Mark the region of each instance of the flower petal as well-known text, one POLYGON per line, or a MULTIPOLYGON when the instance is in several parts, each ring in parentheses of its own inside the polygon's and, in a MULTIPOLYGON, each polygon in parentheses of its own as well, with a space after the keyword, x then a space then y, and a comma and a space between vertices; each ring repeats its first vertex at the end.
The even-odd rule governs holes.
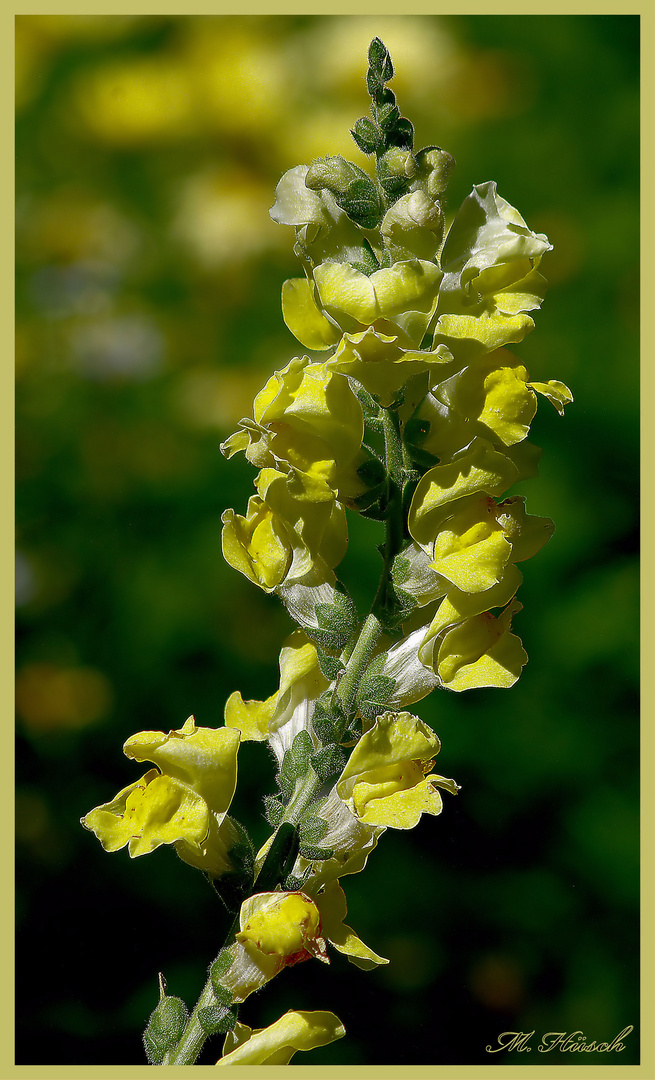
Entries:
POLYGON ((216 1065, 286 1065, 298 1050, 309 1050, 326 1045, 344 1036, 345 1029, 334 1013, 321 1011, 289 1011, 277 1021, 265 1029, 251 1029, 239 1023, 233 1032, 227 1035, 224 1046, 224 1055, 216 1065))
POLYGON ((126 741, 123 748, 125 755, 138 761, 151 761, 171 777, 175 778, 199 794, 215 813, 223 814, 227 812, 236 788, 237 772, 237 755, 240 739, 239 731, 228 728, 214 728, 196 727, 194 717, 190 717, 182 728, 168 733, 153 731, 140 732, 126 741))

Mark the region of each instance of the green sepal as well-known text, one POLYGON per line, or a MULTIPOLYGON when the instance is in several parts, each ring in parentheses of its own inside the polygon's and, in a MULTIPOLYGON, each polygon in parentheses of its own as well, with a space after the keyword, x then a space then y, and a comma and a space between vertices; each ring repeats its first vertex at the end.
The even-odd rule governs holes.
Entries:
POLYGON ((296 827, 289 822, 282 822, 279 827, 271 844, 256 882, 257 892, 264 892, 273 891, 280 879, 290 872, 296 859, 299 839, 296 827))
POLYGON ((317 645, 317 656, 321 670, 325 677, 331 681, 337 678, 340 672, 344 669, 344 665, 340 658, 328 654, 317 645))
POLYGON ((401 554, 397 554, 393 561, 391 571, 391 579, 394 587, 399 587, 406 581, 409 574, 410 568, 409 560, 405 559, 401 554))
POLYGON ((364 516, 369 516, 365 513, 372 507, 375 511, 382 509, 383 503, 383 499, 386 493, 386 481, 380 483, 352 500, 356 509, 364 516))
POLYGON ((360 713, 367 719, 373 719, 382 713, 388 706, 389 699, 396 685, 395 680, 386 675, 376 675, 362 681, 358 692, 357 705, 360 713))
POLYGON ((299 823, 300 846, 302 851, 303 845, 318 843, 325 835, 328 828, 328 824, 326 820, 317 816, 307 816, 299 823))
POLYGON ((296 735, 293 741, 291 749, 295 759, 297 775, 298 778, 303 778, 306 774, 309 766, 310 758, 314 748, 310 734, 307 730, 301 730, 296 735))
POLYGON ((377 121, 381 129, 386 132, 392 129, 400 118, 400 111, 397 105, 391 102, 386 102, 376 110, 377 116, 377 121))
POLYGON ((340 775, 344 768, 347 760, 347 755, 339 746, 334 743, 330 743, 314 753, 311 760, 311 764, 314 771, 320 779, 325 781, 334 776, 340 775))
POLYGON ((229 857, 234 869, 216 878, 209 879, 220 899, 229 912, 233 913, 238 911, 243 901, 251 892, 254 878, 255 853, 252 842, 243 826, 233 818, 229 819, 240 835, 240 841, 232 846, 229 851, 229 857))
POLYGON ((375 397, 358 384, 357 386, 356 395, 362 407, 366 423, 370 426, 371 430, 376 431, 383 431, 383 423, 381 407, 375 397))
POLYGON ((235 1027, 237 1020, 237 1016, 236 1011, 218 1003, 200 1009, 197 1014, 199 1023, 207 1035, 225 1033, 231 1030, 235 1027))
POLYGON ((361 272, 368 276, 380 269, 380 264, 370 243, 364 237, 361 252, 362 252, 360 261, 351 261, 350 265, 361 272))
POLYGON ((356 121, 353 129, 351 129, 351 134, 359 149, 366 154, 371 154, 375 153, 379 146, 381 141, 379 132, 376 127, 368 118, 362 117, 356 121))
POLYGON ((305 628, 307 635, 325 649, 333 651, 341 651, 358 628, 359 620, 355 604, 346 592, 337 590, 334 594, 334 602, 330 604, 315 604, 315 610, 319 628, 305 628))
POLYGON ((232 955, 229 949, 223 948, 210 966, 209 973, 215 992, 216 992, 216 985, 221 985, 220 981, 227 973, 232 965, 233 959, 232 955))
POLYGON ((328 691, 317 700, 312 718, 312 725, 315 733, 322 744, 336 743, 338 736, 337 728, 339 717, 335 713, 332 703, 332 693, 328 691))
POLYGON ((378 521, 385 521, 387 516, 387 506, 386 499, 381 499, 377 498, 371 505, 359 510, 360 515, 363 517, 378 521))
POLYGON ((373 719, 384 711, 396 685, 395 680, 382 673, 386 659, 386 653, 382 653, 373 659, 364 673, 357 689, 356 705, 362 716, 368 719, 373 719))
POLYGON ((149 1064, 161 1064, 166 1053, 177 1045, 182 1035, 189 1016, 186 1005, 180 998, 172 996, 163 996, 150 1016, 143 1038, 145 1050, 149 1064))
POLYGON ((298 773, 295 758, 292 747, 285 752, 280 770, 277 777, 278 784, 283 795, 287 800, 291 797, 295 789, 298 773))
POLYGON ((391 633, 397 630, 400 625, 405 622, 418 605, 416 600, 412 594, 392 584, 391 589, 391 602, 389 608, 381 610, 378 614, 384 630, 391 633))
POLYGON ((265 817, 269 824, 273 827, 277 826, 280 822, 284 814, 285 807, 283 802, 278 797, 266 795, 263 798, 265 809, 265 817))
POLYGON ((334 849, 330 848, 323 848, 319 846, 301 844, 300 849, 300 853, 304 859, 316 861, 323 861, 331 858, 334 853, 334 849))
POLYGON ((210 967, 209 973, 213 991, 219 1003, 224 1006, 230 1006, 233 1001, 233 992, 227 987, 221 981, 227 973, 232 965, 233 959, 231 952, 227 948, 223 948, 216 959, 210 967))
POLYGON ((375 487, 386 480, 386 470, 381 461, 373 456, 362 463, 357 470, 357 474, 362 481, 369 487, 375 487))
POLYGON ((293 874, 288 874, 284 880, 282 886, 284 891, 297 891, 301 889, 305 883, 310 868, 308 868, 308 872, 303 876, 299 877, 293 874))
POLYGON ((412 150, 414 142, 414 128, 412 123, 406 117, 401 117, 387 134, 387 144, 390 146, 395 146, 401 149, 412 150))
POLYGON ((421 475, 416 473, 405 480, 402 491, 402 505, 405 516, 408 514, 412 499, 421 475))

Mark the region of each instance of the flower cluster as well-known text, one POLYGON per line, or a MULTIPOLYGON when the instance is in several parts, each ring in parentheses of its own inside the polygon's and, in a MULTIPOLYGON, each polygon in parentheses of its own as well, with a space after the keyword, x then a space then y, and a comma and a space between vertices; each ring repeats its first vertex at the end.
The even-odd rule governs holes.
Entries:
POLYGON ((197 728, 192 717, 178 732, 142 732, 125 743, 125 754, 156 767, 82 820, 110 851, 126 845, 134 857, 171 843, 183 859, 206 873, 234 918, 233 930, 211 968, 209 983, 190 1018, 180 1000, 163 995, 145 1035, 149 1061, 166 1064, 191 1062, 208 1033, 227 1033, 222 1063, 286 1063, 293 1052, 339 1038, 344 1030, 332 1013, 288 1013, 270 1028, 254 1033, 236 1019, 239 1005, 287 967, 312 959, 327 963, 332 947, 363 969, 386 963, 345 924, 346 898, 339 880, 361 870, 386 829, 413 829, 423 816, 442 813, 442 790, 457 794, 457 783, 432 771, 441 743, 429 726, 406 709, 438 687, 458 692, 478 687, 511 687, 528 658, 512 628, 522 576, 516 565, 534 555, 554 532, 551 520, 527 514, 524 498, 506 494, 514 482, 535 475, 539 452, 527 439, 540 393, 561 412, 572 394, 561 382, 533 382, 521 361, 507 349, 528 334, 545 291, 539 263, 551 246, 546 236, 533 232, 491 182, 475 186, 445 231, 445 192, 455 162, 440 146, 414 149, 414 132, 387 85, 393 74, 389 53, 378 38, 370 46, 367 82, 372 116, 359 119, 351 132, 360 150, 375 159, 374 176, 340 156, 293 168, 280 179, 271 216, 295 229, 295 248, 305 273, 281 288, 284 322, 304 347, 328 358, 295 357, 255 396, 252 413, 221 446, 226 458, 242 451, 258 472, 245 516, 228 509, 223 516, 223 552, 227 562, 264 591, 278 594, 297 625, 281 649, 279 688, 265 701, 245 700, 236 689, 227 700, 222 729, 197 728), (272 834, 258 853, 229 811, 236 784, 238 747, 243 739, 268 743, 277 764, 277 793, 264 799, 272 834), (364 621, 335 573, 347 549, 347 510, 384 522, 380 584, 364 621))

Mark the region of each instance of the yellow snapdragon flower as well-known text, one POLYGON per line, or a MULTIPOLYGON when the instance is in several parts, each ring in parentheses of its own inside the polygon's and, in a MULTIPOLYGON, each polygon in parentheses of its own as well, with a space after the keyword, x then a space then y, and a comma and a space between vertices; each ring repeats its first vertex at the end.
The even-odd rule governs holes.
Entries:
POLYGON ((483 493, 462 498, 453 504, 451 514, 441 523, 434 539, 424 543, 424 549, 430 557, 429 565, 440 577, 466 593, 483 592, 501 580, 509 562, 522 561, 532 556, 547 542, 554 530, 554 523, 549 519, 525 514, 525 499, 518 497, 510 498, 499 504, 491 497, 483 493))
POLYGON ((451 462, 431 467, 420 479, 411 501, 408 518, 409 532, 413 539, 423 546, 432 542, 446 519, 452 515, 459 501, 471 495, 501 495, 518 477, 518 470, 515 464, 503 453, 496 450, 490 441, 476 436, 451 462))
POLYGON ((459 787, 454 781, 438 775, 429 775, 440 748, 440 740, 423 721, 407 712, 387 712, 376 719, 372 728, 359 739, 336 786, 339 795, 349 808, 360 820, 371 825, 408 829, 416 825, 423 813, 440 814, 442 809, 442 800, 437 788, 443 787, 455 794, 459 787))
POLYGON ((352 929, 343 923, 347 912, 345 896, 337 880, 331 880, 323 887, 321 882, 310 878, 308 884, 313 894, 299 890, 256 893, 242 903, 239 915, 239 928, 235 942, 229 949, 229 966, 221 978, 221 983, 235 1002, 241 1002, 265 985, 286 967, 314 958, 329 964, 327 945, 332 945, 358 967, 368 969, 389 962, 363 943, 352 929))
POLYGON ((281 761, 285 751, 290 748, 298 731, 310 725, 313 704, 329 684, 319 665, 316 647, 299 628, 287 638, 281 650, 279 659, 280 679, 279 689, 265 701, 244 701, 239 691, 232 692, 225 705, 225 722, 228 727, 239 730, 243 740, 262 741, 267 738, 277 758, 281 761))
POLYGON ((375 271, 369 276, 345 262, 324 262, 314 268, 312 281, 305 279, 292 279, 284 284, 282 291, 283 318, 291 331, 307 348, 316 350, 328 348, 339 341, 343 332, 358 333, 375 324, 382 333, 403 334, 407 347, 419 345, 436 306, 442 273, 434 263, 419 259, 409 259, 375 271))
POLYGON ((546 396, 561 414, 566 403, 572 401, 571 391, 562 383, 554 380, 545 383, 533 382, 521 361, 506 349, 501 349, 479 358, 455 374, 439 382, 425 398, 416 412, 416 419, 430 423, 429 431, 418 441, 421 448, 441 459, 447 459, 467 445, 477 436, 487 438, 497 449, 510 448, 526 439, 537 408, 537 392, 546 396))
POLYGON ((347 333, 343 335, 334 353, 326 362, 326 367, 358 380, 366 390, 377 398, 383 407, 391 406, 401 389, 415 375, 428 371, 432 382, 435 370, 443 364, 451 362, 452 358, 447 350, 429 352, 403 347, 405 336, 398 333, 386 334, 372 326, 366 330, 355 334, 347 333))
POLYGON ((439 297, 434 346, 445 345, 457 359, 466 362, 509 343, 521 341, 535 324, 527 312, 540 307, 547 285, 538 268, 542 255, 553 247, 545 235, 532 232, 518 211, 498 195, 494 181, 474 186, 453 220, 441 256, 441 265, 444 275, 439 297))
POLYGON ((223 1056, 217 1061, 216 1065, 287 1065, 297 1051, 308 1051, 335 1041, 345 1035, 345 1028, 334 1013, 325 1011, 300 1011, 290 1010, 278 1020, 264 1029, 253 1029, 239 1022, 226 1037, 223 1049, 223 1056))
POLYGON ((123 747, 125 755, 138 761, 152 761, 156 767, 117 794, 114 800, 89 812, 80 822, 95 834, 106 851, 115 851, 127 845, 132 858, 151 852, 163 844, 173 844, 179 855, 190 864, 218 876, 231 868, 228 852, 238 836, 226 817, 236 786, 239 733, 231 728, 215 729, 196 727, 194 718, 190 716, 181 729, 169 732, 143 731, 129 738, 123 747))
POLYGON ((331 370, 324 364, 313 363, 306 357, 292 359, 284 369, 274 374, 253 400, 253 420, 241 419, 240 429, 220 447, 227 458, 242 449, 247 459, 258 468, 275 467, 282 462, 301 472, 322 480, 338 493, 341 501, 361 493, 363 485, 356 475, 356 468, 364 458, 361 449, 364 432, 362 408, 346 377, 331 370))
POLYGON ((451 589, 443 599, 423 639, 418 651, 419 661, 436 675, 441 686, 459 692, 469 689, 487 687, 509 688, 516 682, 528 658, 519 638, 511 632, 512 616, 523 607, 517 600, 512 600, 522 580, 522 575, 515 565, 510 564, 499 582, 484 592, 466 593, 456 588, 451 589), (491 614, 491 608, 504 608, 498 617, 491 614))
POLYGON ((315 568, 322 571, 324 581, 330 579, 330 570, 342 560, 347 546, 347 527, 344 507, 336 500, 333 489, 321 478, 294 470, 285 473, 276 469, 266 468, 261 470, 255 482, 259 494, 250 498, 245 518, 229 508, 222 516, 223 525, 222 546, 225 560, 265 591, 271 592, 284 582, 298 581, 315 568))

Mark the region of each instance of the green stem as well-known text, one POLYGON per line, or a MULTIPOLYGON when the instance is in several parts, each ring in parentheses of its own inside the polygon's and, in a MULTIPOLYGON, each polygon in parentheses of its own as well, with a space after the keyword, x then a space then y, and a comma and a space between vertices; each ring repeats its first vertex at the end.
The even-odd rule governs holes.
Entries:
MULTIPOLYGON (((383 414, 387 476, 387 497, 388 509, 385 525, 384 564, 376 596, 371 611, 364 622, 354 646, 344 650, 343 659, 347 660, 345 669, 336 689, 347 721, 353 711, 359 682, 370 661, 382 631, 382 623, 376 612, 381 612, 386 606, 393 559, 401 549, 404 535, 402 508, 402 491, 404 459, 398 416, 392 409, 384 409, 383 414)), ((200 1010, 215 1003, 215 997, 210 976, 207 981, 177 1046, 166 1053, 162 1065, 182 1065, 195 1063, 208 1036, 198 1019, 200 1010)), ((300 821, 305 810, 324 784, 311 768, 302 782, 298 784, 286 808, 282 821, 295 825, 300 821)), ((239 923, 237 914, 226 936, 223 948, 231 943, 239 923)))
MULTIPOLYGON (((199 1018, 200 1010, 215 1004, 216 1000, 210 975, 207 981, 177 1045, 173 1049, 166 1052, 162 1061, 161 1065, 177 1065, 194 1064, 201 1051, 208 1036, 201 1024, 199 1018)), ((233 938, 239 923, 239 917, 237 913, 225 937, 223 947, 227 946, 233 938)))
POLYGON ((380 621, 372 611, 365 621, 356 644, 337 688, 337 694, 344 708, 345 713, 349 714, 352 709, 358 684, 365 669, 370 661, 382 628, 380 621))

